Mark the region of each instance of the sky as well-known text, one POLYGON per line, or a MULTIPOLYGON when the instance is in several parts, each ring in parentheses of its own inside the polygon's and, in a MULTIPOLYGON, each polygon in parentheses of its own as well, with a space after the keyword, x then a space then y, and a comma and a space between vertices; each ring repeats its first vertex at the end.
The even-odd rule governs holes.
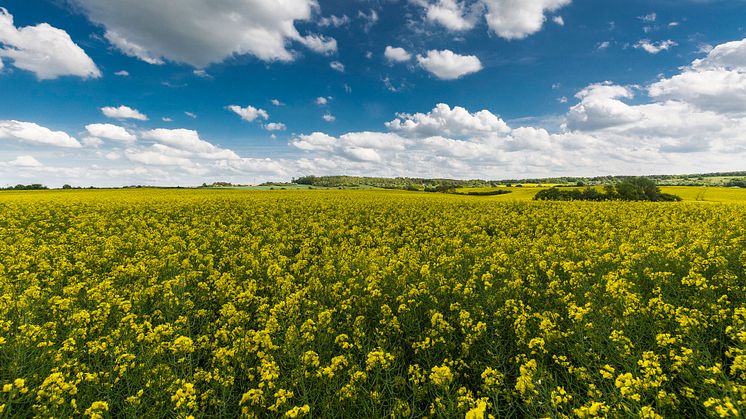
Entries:
POLYGON ((0 187, 37 182, 52 186, 196 185, 221 181, 245 184, 288 180, 305 175, 403 176, 493 180, 536 177, 698 173, 746 169, 746 0, 124 0, 0 0, 0 187))

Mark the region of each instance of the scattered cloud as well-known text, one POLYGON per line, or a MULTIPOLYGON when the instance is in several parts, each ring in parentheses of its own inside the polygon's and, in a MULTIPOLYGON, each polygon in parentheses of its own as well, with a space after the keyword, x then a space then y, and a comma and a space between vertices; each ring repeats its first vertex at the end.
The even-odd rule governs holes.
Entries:
POLYGON ((335 121, 336 119, 337 118, 333 115, 329 113, 327 113, 322 116, 323 121, 330 122, 330 123, 335 121))
POLYGON ((114 74, 121 77, 126 77, 130 76, 130 73, 128 71, 124 70, 121 70, 114 73, 114 74))
POLYGON ((602 51, 607 50, 610 46, 611 45, 610 41, 605 41, 601 42, 597 45, 597 49, 598 51, 602 51))
POLYGON ((236 105, 228 105, 227 109, 235 113, 241 117, 244 121, 252 122, 258 118, 266 120, 270 118, 268 112, 263 109, 256 108, 252 106, 243 107, 236 105))
POLYGON ((420 66, 438 78, 444 80, 453 80, 480 71, 483 67, 478 57, 470 55, 466 56, 457 54, 449 50, 438 51, 436 50, 429 50, 426 56, 418 55, 417 60, 420 66))
POLYGON ((473 13, 479 11, 479 7, 472 7, 470 11, 463 1, 449 0, 439 0, 435 3, 428 3, 424 4, 426 11, 426 17, 428 21, 437 23, 452 31, 463 31, 472 29, 476 24, 478 17, 477 13, 473 13))
POLYGON ((371 9, 368 13, 362 12, 364 11, 359 11, 357 17, 363 21, 363 27, 364 31, 368 32, 379 21, 379 16, 376 10, 371 9))
POLYGON ((552 18, 553 22, 560 26, 564 26, 565 24, 564 18, 561 16, 556 16, 552 18))
POLYGON ((195 119, 198 117, 196 113, 191 112, 187 111, 185 111, 184 114, 190 118, 195 119))
POLYGON ((230 150, 220 148, 200 138, 197 131, 185 129, 161 129, 148 130, 142 133, 142 138, 157 143, 148 150, 151 151, 156 151, 163 155, 171 157, 197 157, 205 159, 239 159, 240 157, 234 152, 230 150))
POLYGON ((343 15, 340 17, 333 15, 330 16, 326 17, 321 17, 317 23, 320 27, 339 27, 348 25, 352 21, 347 15, 343 15))
POLYGON ((655 22, 657 19, 657 13, 653 12, 651 13, 643 16, 637 17, 641 20, 645 22, 655 22))
POLYGON ((656 42, 652 42, 649 40, 645 39, 639 41, 635 46, 635 48, 641 49, 648 53, 653 54, 657 54, 663 51, 668 50, 678 45, 677 43, 671 40, 667 40, 656 42))
POLYGON ((568 0, 538 0, 517 2, 513 0, 481 0, 485 3, 487 12, 485 16, 488 25, 491 30, 499 36, 506 39, 522 39, 541 30, 546 19, 545 13, 554 12, 567 5, 572 1, 568 0))
POLYGON ((386 46, 384 53, 385 58, 390 62, 404 62, 409 61, 412 57, 410 53, 403 48, 399 47, 386 46))
POLYGON ((0 7, 0 63, 5 59, 9 59, 16 68, 32 72, 40 80, 46 80, 55 79, 62 76, 76 76, 84 79, 93 78, 99 78, 103 75, 91 58, 76 44, 72 40, 68 33, 46 23, 18 28, 14 24, 13 16, 4 8, 0 7))
POLYGON ((271 102, 272 105, 275 106, 279 107, 280 106, 285 106, 285 104, 278 99, 272 99, 271 102))
POLYGON ((283 123, 268 123, 263 127, 268 131, 285 131, 287 128, 285 124, 283 123))
POLYGON ((315 103, 319 106, 324 106, 328 104, 332 99, 332 97, 331 96, 325 97, 321 96, 316 98, 315 103))
POLYGON ((148 117, 144 114, 135 109, 131 108, 127 106, 122 105, 118 107, 105 107, 101 108, 102 113, 107 117, 115 119, 133 119, 143 121, 147 121, 148 117))
MULTIPOLYGON (((483 16, 490 30, 500 37, 509 40, 525 38, 541 30, 547 18, 545 14, 554 12, 571 3, 571 0, 535 0, 527 1, 505 0, 479 0, 475 2, 470 2, 454 0, 422 0, 415 2, 425 8, 426 20, 439 24, 451 31, 463 31, 473 29, 479 19, 483 16)), ((560 16, 554 18, 556 23, 564 22, 560 16)))
POLYGON ((80 142, 66 133, 61 131, 53 131, 47 128, 31 122, 25 122, 13 120, 0 120, 0 140, 12 140, 23 143, 38 145, 44 145, 65 148, 81 148, 80 142))
POLYGON ((343 72, 345 71, 345 67, 344 64, 338 61, 334 61, 330 63, 330 67, 334 70, 339 72, 343 72))
POLYGON ((320 54, 326 55, 330 55, 336 53, 338 48, 337 41, 333 38, 321 35, 309 35, 304 37, 299 38, 299 42, 306 46, 308 48, 320 54))
POLYGON ((137 137, 121 126, 110 124, 90 124, 85 127, 88 135, 95 138, 108 140, 125 143, 136 143, 137 137))

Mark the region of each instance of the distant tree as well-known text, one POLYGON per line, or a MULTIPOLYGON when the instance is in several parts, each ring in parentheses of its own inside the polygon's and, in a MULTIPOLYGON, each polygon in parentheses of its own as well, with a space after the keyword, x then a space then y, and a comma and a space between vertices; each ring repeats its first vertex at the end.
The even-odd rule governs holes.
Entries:
POLYGON ((72 186, 68 184, 66 184, 62 186, 62 189, 72 189, 72 186))

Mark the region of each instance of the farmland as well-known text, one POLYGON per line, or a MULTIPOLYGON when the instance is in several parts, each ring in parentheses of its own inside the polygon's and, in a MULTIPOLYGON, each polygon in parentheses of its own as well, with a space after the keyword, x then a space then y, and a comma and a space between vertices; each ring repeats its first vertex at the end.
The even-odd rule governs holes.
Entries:
POLYGON ((0 417, 141 416, 206 417, 556 417, 741 417, 746 409, 746 190, 694 187, 664 187, 662 191, 682 196, 684 203, 599 202, 532 202, 538 187, 509 188, 510 194, 484 197, 434 193, 373 190, 88 190, 0 192, 0 417))

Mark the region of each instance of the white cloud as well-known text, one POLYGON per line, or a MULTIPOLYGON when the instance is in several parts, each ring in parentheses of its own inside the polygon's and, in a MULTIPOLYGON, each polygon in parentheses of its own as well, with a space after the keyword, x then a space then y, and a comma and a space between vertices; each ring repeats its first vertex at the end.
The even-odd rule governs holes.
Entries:
POLYGON ((425 5, 426 9, 426 17, 429 21, 438 23, 452 31, 463 31, 472 29, 475 25, 477 16, 473 13, 469 13, 463 1, 458 2, 455 0, 439 0, 435 3, 425 5))
POLYGON ((452 108, 448 104, 440 103, 428 113, 417 113, 413 114, 401 113, 392 121, 385 124, 387 128, 407 137, 424 137, 442 135, 460 138, 479 137, 492 134, 506 134, 511 130, 502 119, 488 111, 484 110, 475 113, 471 113, 463 107, 456 106, 452 108))
POLYGON ((266 120, 270 118, 268 112, 263 109, 259 109, 252 106, 243 107, 236 105, 231 105, 226 108, 235 113, 241 117, 244 121, 252 122, 258 118, 266 120))
POLYGON ((651 54, 657 54, 663 51, 668 50, 678 45, 677 43, 671 40, 667 40, 656 42, 652 42, 646 39, 642 39, 635 46, 635 48, 642 49, 647 52, 651 54))
POLYGON ((336 71, 340 72, 344 72, 345 70, 345 65, 338 61, 334 61, 330 63, 330 67, 336 71))
POLYGON ((712 49, 705 58, 696 60, 680 73, 669 78, 664 78, 653 84, 648 89, 650 96, 659 100, 675 100, 684 101, 695 105, 703 109, 712 110, 723 113, 746 113, 746 38, 745 40, 725 43, 712 49))
POLYGON ((639 19, 645 22, 655 22, 657 19, 657 13, 654 12, 647 15, 641 16, 640 15, 639 19))
POLYGON ((329 55, 337 52, 337 41, 333 38, 328 37, 321 35, 309 35, 299 39, 300 44, 301 43, 310 49, 320 54, 329 55))
POLYGON ((90 20, 105 27, 105 38, 124 53, 152 64, 160 64, 167 60, 184 63, 201 68, 213 63, 218 63, 232 56, 250 54, 264 61, 291 61, 295 56, 288 47, 293 41, 315 49, 330 43, 314 34, 302 36, 295 26, 295 21, 310 21, 319 4, 314 0, 284 0, 280 2, 261 0, 215 0, 208 2, 201 0, 181 0, 176 8, 171 0, 72 0, 81 7, 90 20))
POLYGON ((190 118, 195 119, 197 119, 198 115, 192 112, 186 111, 183 113, 190 118))
POLYGON ((115 119, 133 119, 143 121, 147 121, 148 117, 144 114, 135 109, 123 105, 118 107, 105 107, 101 108, 102 113, 107 117, 115 119))
POLYGON ((96 138, 100 138, 115 141, 127 143, 132 143, 136 142, 137 138, 136 136, 132 134, 123 127, 111 124, 90 124, 85 127, 89 135, 96 138))
POLYGON ((398 47, 387 46, 384 51, 384 55, 387 60, 391 62, 404 62, 409 61, 412 57, 410 53, 405 50, 404 48, 398 47))
POLYGON ((331 97, 317 97, 315 101, 316 104, 320 106, 324 106, 328 104, 331 99, 331 97))
POLYGON ((340 17, 332 15, 328 17, 323 17, 316 23, 321 27, 338 27, 345 26, 349 24, 351 20, 347 15, 343 15, 340 17))
POLYGON ((164 129, 149 130, 142 133, 142 139, 152 140, 157 143, 154 147, 160 145, 168 147, 167 149, 156 147, 156 150, 165 151, 167 155, 176 156, 194 156, 205 159, 238 159, 239 157, 236 153, 230 150, 220 148, 208 142, 201 139, 197 131, 182 129, 164 129))
POLYGON ((63 30, 53 27, 46 23, 19 28, 15 27, 12 15, 5 9, 0 6, 0 63, 3 58, 10 59, 15 67, 32 72, 41 80, 55 79, 61 76, 75 76, 83 78, 99 78, 102 74, 93 61, 78 45, 73 42, 68 33, 63 30))
POLYGON ((379 20, 379 16, 376 10, 371 9, 367 14, 362 11, 359 11, 357 17, 364 21, 363 27, 364 31, 368 32, 379 20))
POLYGON ((173 119, 169 117, 163 117, 161 118, 163 122, 173 122, 173 119))
POLYGON ((609 48, 611 44, 610 41, 603 41, 598 44, 597 49, 598 51, 602 51, 607 49, 609 48))
MULTIPOLYGON (((572 0, 478 0, 474 2, 469 2, 462 0, 421 0, 414 2, 425 8, 426 20, 440 24, 450 31, 463 31, 473 29, 479 18, 483 15, 490 30, 502 38, 510 40, 515 39, 522 39, 541 30, 546 19, 546 14, 556 11, 569 4, 572 0)), ((565 22, 559 15, 553 18, 556 23, 561 25, 565 22)))
POLYGON ((271 102, 272 105, 277 106, 284 106, 285 104, 278 99, 272 99, 271 102))
POLYGON ((126 77, 130 76, 130 73, 128 71, 124 70, 121 70, 114 73, 114 74, 121 77, 126 77))
POLYGON ((456 54, 449 50, 438 51, 436 50, 429 50, 426 56, 418 55, 417 58, 419 65, 440 79, 447 80, 452 80, 457 79, 466 75, 480 71, 483 67, 478 57, 469 55, 467 56, 456 54))
POLYGON ((564 26, 565 24, 564 20, 562 16, 556 16, 552 18, 553 22, 560 26, 564 26))
POLYGON ((705 48, 701 51, 708 54, 706 58, 694 61, 692 66, 697 69, 721 69, 735 71, 746 71, 746 39, 725 43, 714 47, 705 48))
POLYGON ((32 156, 28 155, 21 155, 12 161, 7 164, 18 167, 33 168, 39 168, 44 166, 42 163, 32 156))
POLYGON ((499 36, 506 39, 522 39, 541 30, 546 19, 545 13, 554 12, 569 4, 572 0, 533 0, 529 1, 515 0, 481 0, 486 6, 487 12, 485 16, 490 29, 499 36))
POLYGON ((53 131, 47 128, 31 122, 25 122, 13 120, 0 120, 0 140, 13 140, 25 143, 66 148, 80 148, 81 145, 78 140, 61 131, 53 131))
POLYGON ((336 119, 337 118, 333 115, 329 113, 327 113, 322 116, 322 119, 327 122, 334 122, 336 119))
POLYGON ((287 128, 285 124, 283 123, 269 123, 263 126, 268 131, 285 131, 287 128))

